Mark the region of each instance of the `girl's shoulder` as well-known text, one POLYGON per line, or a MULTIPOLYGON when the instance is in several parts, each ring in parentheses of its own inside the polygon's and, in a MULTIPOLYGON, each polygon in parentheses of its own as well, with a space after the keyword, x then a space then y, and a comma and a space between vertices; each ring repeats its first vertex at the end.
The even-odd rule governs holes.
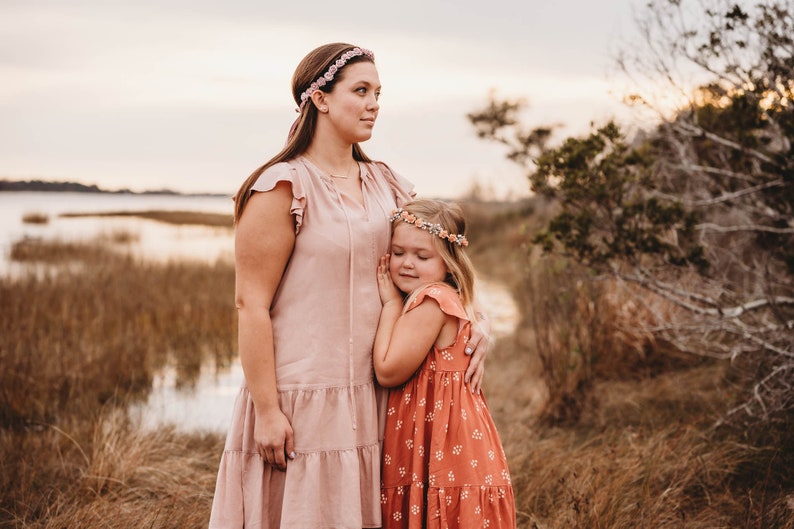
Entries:
POLYGON ((441 282, 431 283, 420 288, 410 295, 403 312, 407 312, 419 305, 427 298, 433 299, 444 313, 458 318, 464 320, 470 320, 461 301, 459 293, 449 284, 441 282))

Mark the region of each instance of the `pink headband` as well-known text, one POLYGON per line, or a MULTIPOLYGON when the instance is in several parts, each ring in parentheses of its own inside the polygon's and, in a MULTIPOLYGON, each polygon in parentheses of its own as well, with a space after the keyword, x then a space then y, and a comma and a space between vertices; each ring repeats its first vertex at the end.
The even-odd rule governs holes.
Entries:
POLYGON ((356 47, 342 54, 329 68, 326 72, 309 86, 300 96, 300 104, 297 110, 300 113, 306 103, 314 92, 324 86, 329 82, 333 81, 335 75, 348 61, 354 57, 364 55, 374 61, 374 52, 363 48, 356 47))

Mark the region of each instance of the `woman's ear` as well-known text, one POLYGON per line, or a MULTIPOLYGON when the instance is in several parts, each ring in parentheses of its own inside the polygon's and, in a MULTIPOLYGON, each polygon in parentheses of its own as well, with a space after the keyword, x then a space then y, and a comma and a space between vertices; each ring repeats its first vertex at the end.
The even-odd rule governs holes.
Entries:
POLYGON ((319 89, 312 92, 311 98, 313 103, 320 113, 328 113, 328 106, 325 92, 319 89))

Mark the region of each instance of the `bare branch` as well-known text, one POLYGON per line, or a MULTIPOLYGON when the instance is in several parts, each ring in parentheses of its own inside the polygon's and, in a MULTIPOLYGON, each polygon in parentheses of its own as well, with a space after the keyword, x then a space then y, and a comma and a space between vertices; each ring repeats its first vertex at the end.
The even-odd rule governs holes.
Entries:
POLYGON ((787 371, 794 369, 794 364, 786 363, 775 368, 766 376, 760 381, 753 386, 753 398, 746 401, 740 405, 735 407, 730 410, 713 425, 714 429, 726 423, 729 418, 739 412, 743 411, 752 417, 754 414, 752 408, 752 403, 757 402, 761 409, 765 417, 768 413, 765 403, 768 399, 762 393, 762 389, 772 380, 787 371))
POLYGON ((695 164, 679 165, 673 165, 674 168, 687 171, 697 171, 709 174, 714 174, 722 176, 725 176, 748 182, 754 182, 757 180, 757 176, 737 172, 726 169, 700 165, 695 164))
POLYGON ((696 230, 707 231, 714 231, 724 233, 729 233, 749 231, 780 234, 794 234, 794 228, 778 228, 769 226, 757 225, 731 226, 723 226, 712 223, 703 223, 696 226, 696 230))
POLYGON ((776 187, 780 187, 786 185, 786 182, 782 179, 778 179, 773 181, 754 186, 732 193, 725 193, 717 197, 711 199, 688 202, 694 207, 700 207, 712 205, 732 200, 764 190, 776 187))
POLYGON ((738 335, 751 341, 762 347, 764 349, 778 355, 790 358, 794 358, 794 352, 783 349, 758 336, 747 329, 739 330, 734 330, 726 328, 725 331, 733 334, 738 335))
POLYGON ((682 290, 671 284, 655 279, 650 279, 652 275, 641 269, 636 269, 638 276, 626 275, 617 272, 618 277, 642 285, 652 282, 656 288, 663 290, 679 298, 694 300, 715 307, 719 306, 718 302, 710 297, 694 292, 682 290))
POLYGON ((732 307, 721 307, 713 300, 707 297, 676 289, 670 285, 659 281, 634 275, 618 273, 616 274, 622 279, 642 286, 681 307, 696 314, 733 319, 754 310, 775 305, 794 305, 794 298, 785 296, 774 296, 767 298, 754 300, 732 307), (688 298, 712 305, 713 308, 702 307, 688 302, 688 298))
POLYGON ((711 132, 707 131, 700 127, 689 122, 683 121, 678 121, 675 125, 684 132, 691 135, 701 137, 705 137, 724 146, 749 154, 765 162, 775 166, 779 165, 773 159, 759 151, 749 148, 711 132))
POLYGON ((650 195, 676 202, 680 202, 690 207, 702 207, 714 205, 724 202, 730 201, 768 189, 782 186, 787 184, 781 179, 754 186, 732 193, 724 193, 718 197, 702 200, 690 200, 673 195, 657 191, 653 191, 650 195))

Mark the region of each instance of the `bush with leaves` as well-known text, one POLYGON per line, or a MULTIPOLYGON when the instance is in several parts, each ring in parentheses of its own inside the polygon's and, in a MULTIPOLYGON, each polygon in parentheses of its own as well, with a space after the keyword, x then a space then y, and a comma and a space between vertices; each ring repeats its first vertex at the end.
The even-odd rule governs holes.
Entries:
MULTIPOLYGON (((668 89, 687 95, 687 102, 671 113, 659 109, 654 127, 634 136, 631 142, 616 123, 608 123, 584 137, 570 138, 550 149, 550 127, 525 131, 518 118, 523 102, 491 100, 485 109, 468 115, 479 136, 508 146, 508 158, 526 167, 533 191, 556 199, 561 209, 534 241, 546 249, 571 256, 600 272, 640 287, 640 291, 665 300, 675 309, 650 320, 646 329, 685 352, 731 361, 746 378, 746 391, 726 406, 725 417, 790 421, 794 406, 794 128, 794 2, 787 0, 761 2, 748 9, 720 0, 651 0, 639 25, 645 43, 619 59, 626 72, 665 81, 668 89), (691 89, 680 72, 687 72, 700 83, 691 89)), ((647 109, 655 105, 650 97, 634 94, 629 99, 647 109)))

